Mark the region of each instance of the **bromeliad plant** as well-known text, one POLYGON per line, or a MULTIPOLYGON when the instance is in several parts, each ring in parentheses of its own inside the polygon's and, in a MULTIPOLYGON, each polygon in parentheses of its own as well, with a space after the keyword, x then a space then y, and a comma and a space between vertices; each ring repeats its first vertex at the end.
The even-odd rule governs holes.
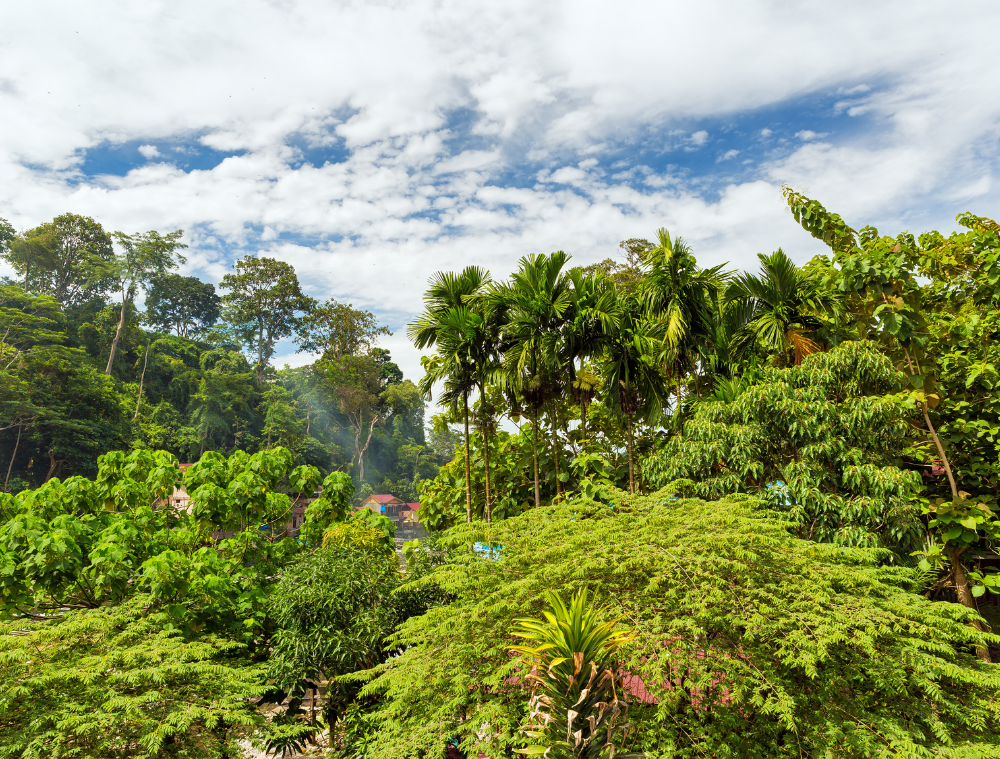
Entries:
POLYGON ((514 620, 522 626, 512 634, 537 645, 514 646, 512 650, 522 654, 530 672, 527 679, 532 685, 532 694, 529 704, 529 723, 523 732, 537 742, 519 751, 528 755, 542 755, 551 759, 574 757, 585 759, 615 755, 615 737, 629 728, 628 724, 618 724, 627 712, 627 705, 620 698, 620 676, 615 669, 615 652, 635 637, 635 631, 619 628, 620 619, 603 620, 608 607, 588 608, 587 590, 574 595, 567 607, 556 593, 548 594, 552 611, 544 612, 545 620, 523 619, 514 620))

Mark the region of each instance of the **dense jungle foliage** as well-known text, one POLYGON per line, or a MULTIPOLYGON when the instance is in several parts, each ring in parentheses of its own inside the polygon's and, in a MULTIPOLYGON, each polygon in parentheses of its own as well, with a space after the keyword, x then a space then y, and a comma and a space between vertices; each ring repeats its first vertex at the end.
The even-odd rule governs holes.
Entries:
POLYGON ((786 188, 792 218, 830 250, 799 267, 780 250, 761 256, 757 273, 701 267, 685 241, 668 233, 622 242, 620 257, 578 268, 564 252, 525 257, 505 282, 474 266, 434 275, 407 336, 425 353, 420 382, 406 380, 378 341, 387 331, 371 313, 305 295, 290 265, 264 257, 238 260, 220 288, 178 274, 181 233, 107 234, 94 220, 68 214, 20 235, 0 223, 0 251, 16 274, 0 288, 0 519, 0 756, 237 756, 252 743, 281 756, 318 741, 330 757, 512 756, 515 750, 553 757, 657 756, 1000 756, 998 655, 1000 422, 1000 224, 963 213, 960 232, 884 235, 869 226, 856 230, 817 202, 786 188), (391 521, 352 506, 373 491, 418 501, 427 539, 397 548, 391 521), (272 361, 283 339, 318 357, 308 367, 276 369, 272 361), (292 509, 306 503, 299 535, 284 529, 292 509), (182 484, 193 500, 178 510, 170 496, 182 484), (425 402, 441 407, 425 431, 425 402))
POLYGON ((108 234, 94 219, 66 214, 17 236, 9 229, 0 246, 0 255, 15 269, 16 277, 0 284, 0 482, 7 493, 37 486, 53 477, 94 476, 98 456, 112 450, 168 450, 184 462, 196 461, 204 451, 258 451, 281 445, 292 451, 295 462, 352 472, 360 495, 388 492, 416 502, 418 481, 436 475, 439 465, 453 456, 454 440, 447 430, 428 441, 424 428, 424 401, 376 339, 389 331, 371 314, 334 301, 319 304, 303 295, 292 267, 268 258, 243 258, 222 281, 228 292, 220 297, 214 286, 173 272, 183 260, 180 233, 108 234), (290 339, 319 358, 305 367, 279 369, 272 362, 278 340, 290 339), (145 292, 144 311, 134 305, 140 290, 145 292))

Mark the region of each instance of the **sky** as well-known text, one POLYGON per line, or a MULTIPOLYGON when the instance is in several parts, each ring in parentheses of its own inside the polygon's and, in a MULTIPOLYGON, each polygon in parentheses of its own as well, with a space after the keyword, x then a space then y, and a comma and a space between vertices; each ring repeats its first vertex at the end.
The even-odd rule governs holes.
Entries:
MULTIPOLYGON (((308 294, 374 311, 395 333, 384 342, 409 378, 420 378, 419 354, 406 342, 405 325, 419 312, 426 281, 434 272, 478 264, 503 279, 523 255, 564 249, 580 265, 615 256, 621 239, 654 236, 660 226, 688 240, 702 264, 754 270, 758 254, 780 248, 804 263, 823 248, 794 223, 781 198, 781 184, 791 185, 841 214, 856 227, 871 223, 886 233, 954 230, 958 212, 1000 215, 1000 58, 995 51, 1000 5, 994 1, 686 2, 554 2, 264 0, 79 3, 36 0, 5 6, 0 32, 0 215, 23 231, 67 211, 94 217, 111 231, 185 230, 187 261, 180 271, 216 283, 242 255, 267 255, 293 264, 308 294)), ((298 365, 311 360, 285 341, 276 362, 298 365)))

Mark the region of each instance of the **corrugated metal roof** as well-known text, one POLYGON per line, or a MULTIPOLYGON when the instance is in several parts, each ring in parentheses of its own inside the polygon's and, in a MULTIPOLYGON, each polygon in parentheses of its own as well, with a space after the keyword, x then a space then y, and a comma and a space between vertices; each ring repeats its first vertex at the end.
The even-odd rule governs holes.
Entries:
POLYGON ((401 500, 390 494, 374 494, 365 498, 363 502, 366 502, 373 499, 380 504, 390 503, 388 502, 396 501, 403 503, 401 500))

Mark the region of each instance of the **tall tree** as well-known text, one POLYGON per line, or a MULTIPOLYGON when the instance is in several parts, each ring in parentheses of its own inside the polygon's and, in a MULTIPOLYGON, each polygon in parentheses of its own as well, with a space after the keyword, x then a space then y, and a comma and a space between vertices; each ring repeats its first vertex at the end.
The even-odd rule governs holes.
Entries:
POLYGON ((838 304, 832 293, 823 289, 818 281, 796 266, 782 250, 779 249, 770 255, 758 254, 762 272, 758 275, 743 273, 735 277, 726 294, 728 301, 750 308, 750 316, 746 328, 748 336, 754 338, 766 349, 775 353, 786 363, 800 364, 805 356, 823 350, 818 331, 823 326, 822 315, 834 312, 838 304))
POLYGON ((558 251, 549 255, 537 255, 522 257, 518 271, 513 274, 510 282, 491 287, 489 296, 497 309, 503 311, 503 382, 523 398, 531 412, 535 445, 533 461, 535 498, 536 506, 540 505, 540 489, 537 446, 538 417, 545 404, 561 390, 563 375, 562 357, 560 351, 562 329, 569 318, 573 302, 570 278, 564 268, 569 258, 564 252, 558 251))
POLYGON ((152 326, 166 331, 172 329, 178 336, 187 337, 214 325, 218 319, 220 311, 220 299, 211 283, 205 283, 194 277, 186 277, 176 274, 165 274, 152 280, 145 303, 148 323, 152 326))
POLYGON ((372 352, 379 337, 393 335, 388 327, 379 323, 378 319, 372 312, 354 309, 352 304, 343 304, 329 298, 325 303, 313 306, 303 317, 298 325, 296 338, 300 351, 320 352, 324 360, 339 360, 345 356, 354 356, 372 352))
POLYGON ((51 222, 41 225, 10 241, 8 246, 0 245, 0 256, 8 261, 24 284, 26 290, 50 295, 65 306, 78 305, 97 295, 105 293, 115 285, 114 269, 115 257, 112 239, 98 222, 89 217, 68 213, 57 217, 51 222))
POLYGON ((470 305, 491 283, 490 273, 478 267, 468 266, 460 274, 439 272, 431 278, 425 297, 425 311, 408 326, 408 335, 418 349, 437 346, 437 354, 422 361, 426 373, 419 386, 425 398, 430 399, 434 384, 444 382, 442 401, 460 410, 464 423, 465 485, 467 521, 472 521, 472 507, 469 429, 469 396, 485 378, 486 325, 479 306, 470 305))
POLYGON ((613 333, 600 360, 600 365, 606 397, 609 406, 624 418, 627 438, 630 493, 635 493, 635 422, 640 419, 652 421, 658 418, 666 402, 666 389, 663 375, 657 362, 653 359, 664 339, 665 327, 662 321, 649 318, 636 298, 626 296, 620 305, 619 316, 613 333))
POLYGON ((590 274, 581 269, 572 269, 569 274, 572 285, 573 304, 568 313, 569 317, 563 326, 560 343, 561 359, 567 372, 567 389, 573 402, 581 407, 581 424, 585 430, 587 407, 595 394, 597 378, 591 371, 585 371, 581 374, 576 365, 578 360, 583 365, 583 361, 600 357, 604 352, 609 340, 613 339, 620 316, 620 309, 617 286, 601 272, 590 274))
POLYGON ((464 423, 464 457, 466 513, 467 521, 471 521, 473 514, 470 458, 469 397, 478 385, 476 367, 473 354, 477 329, 481 322, 480 317, 464 307, 456 307, 435 315, 438 323, 434 341, 437 351, 433 356, 421 359, 426 373, 418 385, 424 398, 430 399, 433 387, 439 383, 443 383, 443 391, 439 397, 441 403, 449 405, 459 413, 464 423))
POLYGON ((682 397, 682 380, 689 371, 697 371, 700 348, 711 337, 712 307, 718 299, 728 275, 722 265, 700 270, 690 248, 681 237, 672 238, 666 229, 660 228, 657 234, 658 244, 642 252, 645 273, 640 292, 641 302, 647 311, 662 322, 664 336, 662 357, 674 378, 676 393, 674 427, 679 427, 682 397))
POLYGON ((271 258, 248 256, 234 263, 235 272, 224 276, 220 286, 230 291, 222 297, 225 318, 232 324, 246 347, 256 354, 256 375, 258 386, 263 384, 265 370, 273 354, 277 342, 293 333, 300 323, 300 314, 310 311, 316 302, 302 293, 298 279, 291 265, 271 258))
POLYGON ((124 329, 129 306, 133 301, 139 288, 146 288, 155 279, 186 260, 176 250, 188 247, 180 242, 184 230, 178 230, 162 235, 155 231, 130 235, 118 232, 113 235, 120 249, 109 265, 121 297, 121 306, 119 322, 111 347, 105 374, 111 373, 121 335, 124 329))

